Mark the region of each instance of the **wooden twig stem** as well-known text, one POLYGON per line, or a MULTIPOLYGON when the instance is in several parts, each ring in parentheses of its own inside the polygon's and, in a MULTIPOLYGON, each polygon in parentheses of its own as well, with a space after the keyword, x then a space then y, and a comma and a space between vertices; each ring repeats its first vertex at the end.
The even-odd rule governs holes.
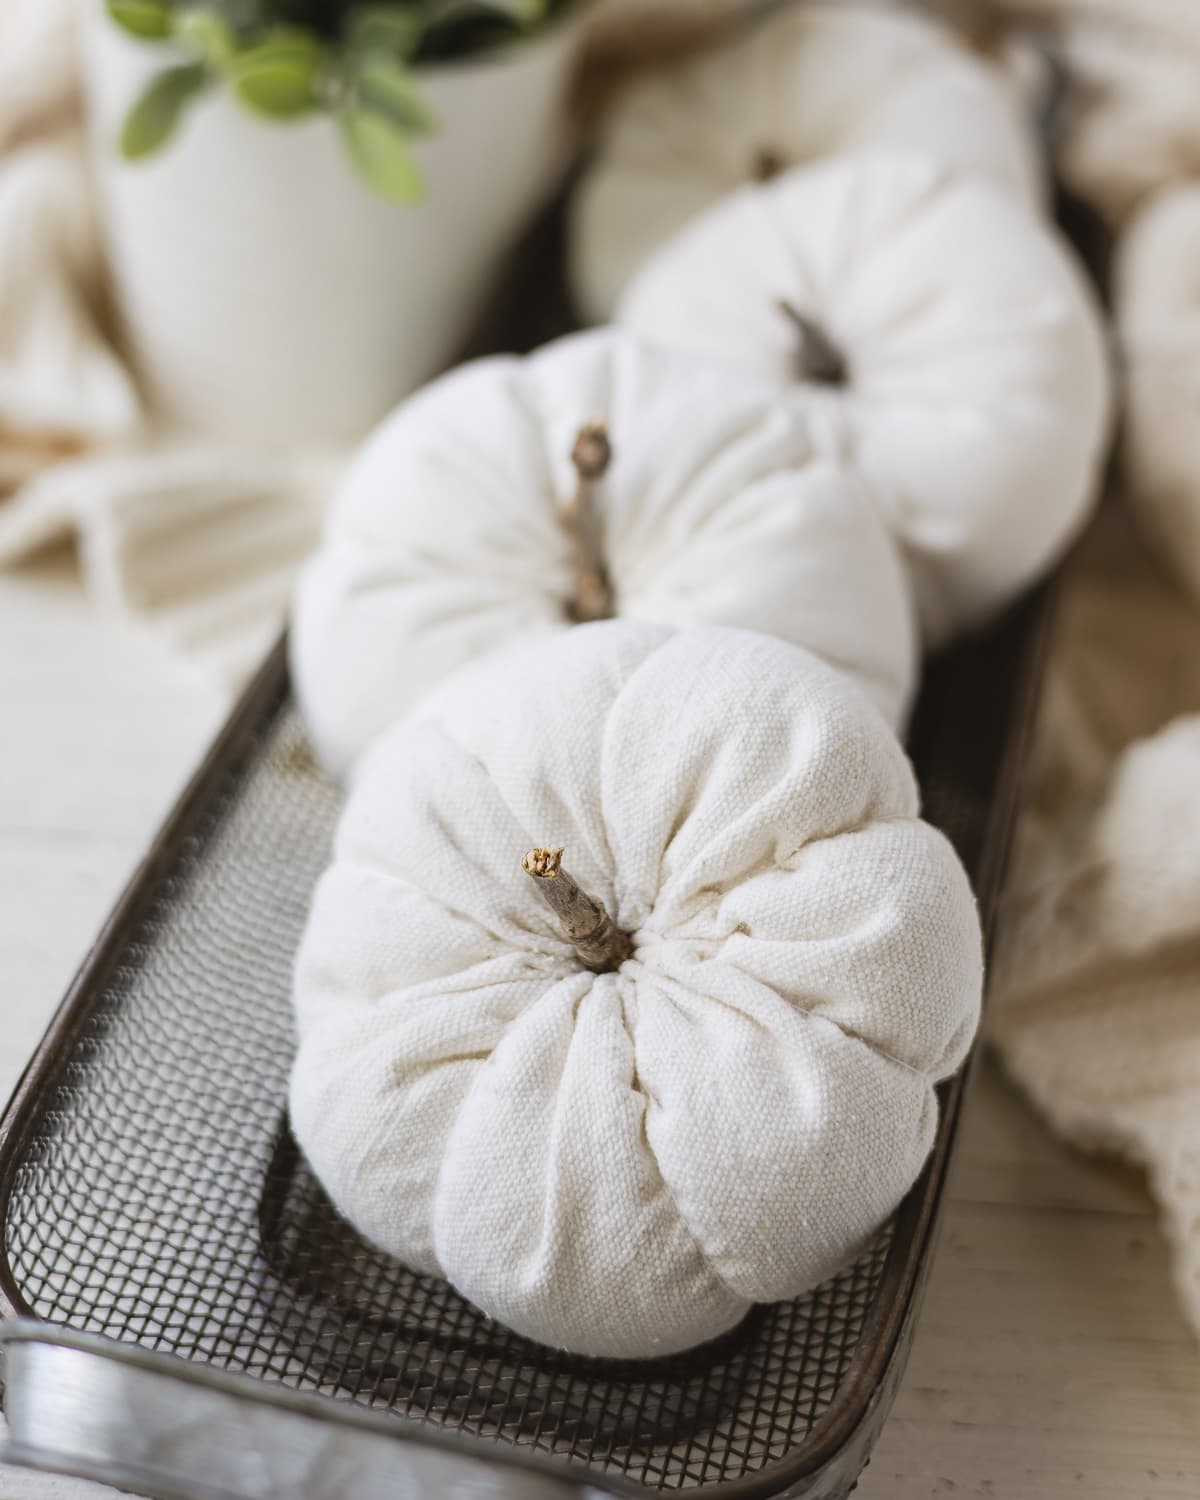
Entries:
POLYGON ((562 518, 572 542, 575 575, 574 594, 569 610, 570 618, 577 624, 611 618, 614 612, 614 595, 604 556, 603 533, 598 504, 600 483, 611 464, 612 449, 604 423, 590 423, 579 429, 572 453, 572 461, 578 479, 574 497, 562 509, 562 518))
POLYGON ((630 955, 633 949, 630 937, 616 927, 604 905, 582 889, 562 867, 562 848, 534 848, 524 856, 523 867, 558 920, 565 938, 571 943, 584 966, 598 973, 616 970, 630 955))
POLYGON ((770 182, 784 171, 786 162, 782 154, 772 147, 760 147, 754 154, 751 165, 751 179, 760 183, 770 182))
POLYGON ((842 352, 818 323, 795 307, 789 300, 780 298, 778 302, 779 308, 800 333, 800 343, 798 361, 800 380, 833 385, 844 385, 848 377, 848 368, 842 352))
POLYGON ((998 46, 1003 34, 1003 24, 996 8, 981 0, 925 0, 925 7, 952 29, 958 31, 968 44, 983 52, 990 52, 998 46))

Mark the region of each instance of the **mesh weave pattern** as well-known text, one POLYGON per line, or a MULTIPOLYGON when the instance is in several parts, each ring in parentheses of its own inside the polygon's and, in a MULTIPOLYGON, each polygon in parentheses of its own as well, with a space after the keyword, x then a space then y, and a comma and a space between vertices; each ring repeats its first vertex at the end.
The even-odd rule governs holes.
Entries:
POLYGON ((267 727, 249 773, 232 780, 188 845, 73 1054, 32 1151, 18 1169, 6 1230, 8 1264, 35 1315, 293 1385, 324 1390, 470 1431, 572 1456, 663 1490, 719 1482, 788 1452, 826 1406, 843 1378, 886 1254, 886 1234, 858 1264, 801 1301, 755 1312, 739 1329, 698 1354, 643 1365, 581 1360, 534 1347, 486 1319, 441 1281, 412 1274, 365 1244, 336 1216, 290 1140, 281 1113, 292 1049, 289 972, 313 883, 325 861, 336 813, 336 796, 313 767, 291 710, 267 727))

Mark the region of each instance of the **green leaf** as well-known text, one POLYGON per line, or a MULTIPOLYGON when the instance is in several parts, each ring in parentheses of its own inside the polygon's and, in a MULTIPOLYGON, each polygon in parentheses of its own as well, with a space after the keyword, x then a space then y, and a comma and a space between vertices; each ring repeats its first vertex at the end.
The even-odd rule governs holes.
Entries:
POLYGON ((230 66, 237 52, 237 40, 227 20, 217 11, 197 5, 184 7, 176 16, 173 27, 175 35, 212 66, 224 70, 230 66))
POLYGON ((318 104, 324 50, 315 36, 299 28, 280 28, 235 56, 229 67, 230 84, 235 95, 252 111, 276 118, 293 118, 311 110, 318 104))
POLYGON ((163 146, 175 129, 186 105, 208 83, 208 71, 202 64, 193 63, 169 68, 156 75, 133 105, 124 123, 119 142, 121 154, 128 160, 139 159, 153 153, 163 146))
POLYGON ((435 130, 435 120, 412 73, 401 64, 377 57, 368 57, 356 69, 355 84, 358 101, 385 116, 410 137, 428 135, 435 130))
POLYGON ((418 49, 425 24, 416 11, 411 9, 398 9, 392 6, 372 5, 356 7, 351 15, 347 31, 347 44, 350 50, 357 52, 383 54, 394 60, 402 61, 411 58, 418 49))
POLYGON ((341 128, 348 151, 359 174, 370 187, 382 196, 401 203, 413 203, 424 195, 424 180, 410 150, 408 134, 383 113, 365 106, 347 109, 341 117, 341 128))
POLYGON ((108 0, 107 7, 110 17, 127 32, 144 39, 160 39, 169 36, 171 28, 169 7, 166 0, 108 0))

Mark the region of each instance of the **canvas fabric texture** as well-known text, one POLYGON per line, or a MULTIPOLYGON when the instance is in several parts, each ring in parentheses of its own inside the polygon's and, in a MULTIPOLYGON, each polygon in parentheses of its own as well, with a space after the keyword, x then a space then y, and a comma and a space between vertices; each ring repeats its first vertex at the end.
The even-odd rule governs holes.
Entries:
POLYGON ((936 1130, 935 1082, 959 1065, 976 1026, 981 978, 979 919, 965 875, 944 836, 919 820, 913 772, 885 720, 844 678, 800 649, 755 633, 702 627, 688 632, 614 620, 520 645, 451 679, 375 745, 360 767, 299 957, 295 990, 300 1042, 289 1102, 298 1139, 339 1209, 369 1238, 417 1269, 442 1273, 475 1304, 527 1337, 585 1354, 642 1357, 688 1348, 736 1324, 753 1302, 793 1297, 830 1275, 882 1225, 918 1174, 936 1130), (520 864, 525 850, 540 844, 565 845, 564 868, 604 904, 636 949, 616 973, 582 969, 520 864))

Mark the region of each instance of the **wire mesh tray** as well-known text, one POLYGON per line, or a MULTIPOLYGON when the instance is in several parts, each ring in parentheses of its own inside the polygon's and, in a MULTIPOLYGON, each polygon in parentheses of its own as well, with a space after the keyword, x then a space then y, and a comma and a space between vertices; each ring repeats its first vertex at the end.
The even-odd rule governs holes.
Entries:
MULTIPOLYGON (((398 1439, 413 1431, 397 1415, 442 1429, 471 1466, 508 1444, 502 1466, 541 1453, 559 1461, 563 1481, 623 1495, 684 1490, 732 1497, 845 1494, 865 1461, 904 1363, 964 1089, 963 1075, 943 1087, 941 1123, 930 1164, 893 1221, 858 1261, 802 1300, 757 1309, 732 1334, 689 1354, 649 1363, 584 1360, 534 1346, 487 1320, 438 1280, 413 1274, 364 1244, 334 1213, 288 1135, 283 1104, 293 1041, 288 998, 291 959, 336 820, 337 798, 310 758, 278 650, 252 685, 104 931, 0 1123, 0 1298, 11 1313, 177 1357, 207 1371, 242 1373, 277 1387, 332 1396, 326 1421, 358 1408, 388 1414, 398 1439)), ((930 667, 910 739, 928 814, 953 839, 974 881, 987 926, 995 913, 1038 672, 1046 608, 1036 599, 930 667)), ((162 1494, 257 1494, 259 1489, 161 1488, 161 1473, 75 1459, 62 1466, 120 1475, 128 1486, 162 1494)), ((11 1373, 51 1331, 23 1332, 8 1356, 11 1373)), ((13 1418, 17 1457, 50 1461, 13 1418)), ((532 1495, 537 1459, 512 1493, 532 1495)), ((82 1384, 95 1407, 95 1377, 82 1384)))

